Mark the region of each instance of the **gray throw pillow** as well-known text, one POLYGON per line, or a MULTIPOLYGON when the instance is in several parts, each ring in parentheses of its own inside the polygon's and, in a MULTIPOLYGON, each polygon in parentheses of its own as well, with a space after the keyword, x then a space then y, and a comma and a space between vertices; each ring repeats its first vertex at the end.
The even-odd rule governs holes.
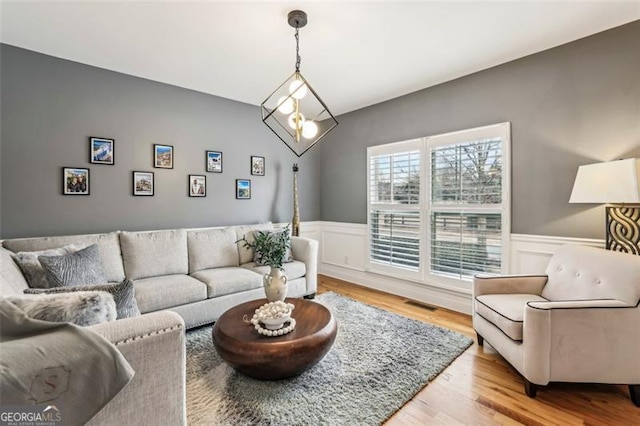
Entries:
POLYGON ((49 289, 25 289, 24 294, 53 294, 88 291, 101 291, 110 293, 115 301, 117 313, 117 319, 139 316, 141 314, 135 298, 135 289, 132 281, 126 279, 120 283, 86 286, 60 287, 49 289))
POLYGON ((78 292, 67 294, 50 294, 19 296, 10 296, 6 298, 33 319, 53 322, 69 322, 83 327, 116 320, 116 307, 113 297, 105 292, 91 291, 93 292, 78 292))
POLYGON ((47 276, 48 281, 55 287, 103 284, 107 283, 106 273, 105 275, 97 244, 93 244, 86 248, 71 254, 56 256, 37 256, 47 276))
POLYGON ((22 271, 30 287, 35 288, 49 288, 54 286, 48 281, 47 276, 38 258, 40 256, 53 256, 69 254, 84 248, 84 245, 74 244, 63 247, 45 250, 29 252, 20 252, 11 255, 22 271))

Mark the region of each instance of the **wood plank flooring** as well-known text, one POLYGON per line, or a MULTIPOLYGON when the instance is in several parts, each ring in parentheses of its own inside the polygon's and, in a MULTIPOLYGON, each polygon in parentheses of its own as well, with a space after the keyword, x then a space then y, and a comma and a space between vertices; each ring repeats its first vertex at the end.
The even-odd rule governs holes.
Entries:
MULTIPOLYGON (((627 386, 612 385, 553 383, 539 390, 536 399, 525 396, 521 376, 487 343, 481 348, 476 342, 427 386, 386 422, 386 426, 426 425, 640 425, 640 408, 634 406, 630 400, 627 386)), ((332 291, 374 306, 411 318, 451 329, 474 338, 471 316, 441 308, 425 306, 405 298, 370 289, 326 276, 318 275, 318 293, 332 291)))

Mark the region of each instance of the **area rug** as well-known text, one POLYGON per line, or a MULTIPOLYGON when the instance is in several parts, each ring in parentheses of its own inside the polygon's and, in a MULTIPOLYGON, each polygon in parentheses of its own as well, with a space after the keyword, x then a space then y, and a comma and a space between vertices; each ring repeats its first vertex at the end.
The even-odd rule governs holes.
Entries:
POLYGON ((306 372, 294 378, 276 381, 261 381, 237 373, 218 356, 212 344, 211 327, 205 327, 187 333, 187 413, 189 425, 375 425, 384 422, 472 344, 471 339, 456 332, 403 317, 350 299, 334 293, 324 293, 314 300, 325 305, 338 321, 338 333, 333 347, 319 363, 306 372))

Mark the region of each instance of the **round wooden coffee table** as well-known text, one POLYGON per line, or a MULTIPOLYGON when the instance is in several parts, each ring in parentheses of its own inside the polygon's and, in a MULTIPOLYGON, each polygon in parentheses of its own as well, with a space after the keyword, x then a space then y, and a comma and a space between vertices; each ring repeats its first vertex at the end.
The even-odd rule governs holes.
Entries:
POLYGON ((230 365, 239 372, 258 379, 273 380, 281 379, 298 375, 320 361, 332 346, 337 332, 337 324, 330 311, 321 304, 303 299, 289 299, 284 300, 295 305, 292 316, 296 321, 296 327, 291 333, 282 336, 270 337, 260 335, 253 326, 242 321, 245 314, 250 320, 257 308, 266 303, 266 298, 244 303, 228 310, 215 322, 212 333, 214 345, 219 355, 230 365))

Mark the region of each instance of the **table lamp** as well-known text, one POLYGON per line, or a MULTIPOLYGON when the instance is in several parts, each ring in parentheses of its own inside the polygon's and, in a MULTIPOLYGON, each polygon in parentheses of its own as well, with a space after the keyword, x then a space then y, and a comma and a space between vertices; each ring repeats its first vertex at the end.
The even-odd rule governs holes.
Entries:
POLYGON ((569 203, 577 203, 612 204, 606 207, 606 249, 640 255, 640 159, 626 159, 620 160, 579 166, 569 203))

